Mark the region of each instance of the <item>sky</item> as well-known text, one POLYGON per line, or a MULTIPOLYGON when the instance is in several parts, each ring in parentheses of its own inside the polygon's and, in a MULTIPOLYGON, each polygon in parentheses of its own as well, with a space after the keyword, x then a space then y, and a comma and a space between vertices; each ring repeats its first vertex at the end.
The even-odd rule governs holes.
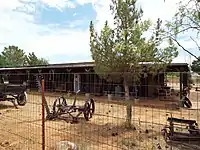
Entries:
MULTIPOLYGON (((95 27, 99 32, 107 19, 109 23, 112 27, 113 20, 109 8, 110 0, 8 0, 6 1, 0 1, 0 51, 2 51, 5 46, 11 45, 15 45, 23 49, 26 53, 30 52, 34 52, 38 57, 42 57, 46 59, 51 63, 62 63, 73 62, 92 61, 89 44, 89 24, 91 20, 95 23, 95 27)), ((155 22, 159 16, 163 20, 170 20, 175 12, 178 0, 166 0, 165 4, 163 0, 138 0, 138 6, 141 6, 144 12, 144 19, 149 19, 155 22)), ((192 41, 188 39, 188 36, 182 36, 179 40, 180 43, 187 48, 191 50, 196 54, 199 55, 196 49, 196 45, 192 41)), ((185 63, 184 62, 190 63, 194 58, 190 56, 179 48, 179 55, 173 62, 185 63)))

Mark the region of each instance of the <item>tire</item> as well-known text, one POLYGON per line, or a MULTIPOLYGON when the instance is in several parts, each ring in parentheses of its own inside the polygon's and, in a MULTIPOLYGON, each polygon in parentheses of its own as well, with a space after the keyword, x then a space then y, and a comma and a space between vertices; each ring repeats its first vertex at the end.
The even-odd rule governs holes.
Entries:
POLYGON ((190 100, 186 97, 185 96, 185 100, 184 103, 187 108, 191 108, 192 106, 192 104, 190 100))
POLYGON ((17 102, 19 106, 24 106, 27 102, 28 96, 27 98, 27 93, 25 92, 23 93, 19 95, 18 94, 17 102))
POLYGON ((92 114, 94 114, 95 110, 95 104, 93 99, 90 99, 90 105, 92 109, 92 114))

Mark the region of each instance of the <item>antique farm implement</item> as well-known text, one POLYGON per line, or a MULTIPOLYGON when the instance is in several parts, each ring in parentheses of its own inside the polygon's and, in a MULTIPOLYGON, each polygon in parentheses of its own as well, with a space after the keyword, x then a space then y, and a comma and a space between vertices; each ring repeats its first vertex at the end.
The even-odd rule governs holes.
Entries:
MULTIPOLYGON (((89 121, 90 117, 91 119, 93 114, 94 114, 95 108, 95 104, 93 98, 85 100, 85 102, 82 106, 78 106, 76 103, 77 99, 77 95, 80 91, 79 89, 76 93, 74 100, 72 104, 68 104, 66 99, 62 96, 63 97, 59 97, 54 101, 52 110, 51 113, 46 100, 45 98, 45 106, 47 115, 46 116, 46 120, 62 119, 67 115, 72 118, 72 122, 77 122, 80 115, 83 114, 86 121, 89 121)), ((41 87, 41 81, 38 85, 41 87)), ((39 79, 38 77, 37 80, 39 79)))
MULTIPOLYGON (((82 114, 84 115, 85 120, 89 121, 90 117, 91 119, 93 114, 94 114, 95 108, 94 100, 92 99, 87 99, 84 104, 85 105, 80 106, 76 105, 76 95, 73 102, 73 104, 68 104, 66 99, 64 97, 60 97, 55 100, 53 104, 53 108, 51 114, 50 112, 49 117, 47 114, 47 119, 51 120, 54 119, 59 118, 64 115, 67 115, 71 117, 73 122, 77 122, 78 121, 78 117, 82 114)), ((77 95, 80 91, 77 91, 76 94, 77 95)))
POLYGON ((27 94, 26 92, 27 88, 27 84, 17 84, 9 83, 9 81, 4 78, 5 77, 7 77, 5 76, 3 77, 1 78, 2 82, 0 84, 0 101, 7 101, 12 102, 16 109, 17 107, 17 106, 15 102, 16 99, 18 105, 20 106, 24 106, 27 102, 27 94))
POLYGON ((169 125, 166 125, 161 131, 162 134, 166 142, 167 141, 199 141, 200 139, 200 130, 196 121, 194 120, 190 120, 175 118, 170 117, 166 120, 169 122, 169 125), (185 128, 182 127, 184 124, 185 128))

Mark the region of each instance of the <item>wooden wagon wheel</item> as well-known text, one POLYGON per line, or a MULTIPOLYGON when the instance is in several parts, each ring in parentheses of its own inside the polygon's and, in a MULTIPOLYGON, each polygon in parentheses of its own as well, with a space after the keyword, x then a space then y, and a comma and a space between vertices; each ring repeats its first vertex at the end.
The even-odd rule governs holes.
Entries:
POLYGON ((92 99, 89 100, 91 101, 86 101, 85 105, 84 106, 84 117, 88 122, 90 118, 92 118, 93 113, 94 115, 95 107, 94 100, 92 99))

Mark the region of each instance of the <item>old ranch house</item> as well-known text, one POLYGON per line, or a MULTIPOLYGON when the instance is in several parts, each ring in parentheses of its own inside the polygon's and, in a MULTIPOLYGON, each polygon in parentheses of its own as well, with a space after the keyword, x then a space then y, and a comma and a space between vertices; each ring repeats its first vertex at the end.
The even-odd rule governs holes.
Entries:
MULTIPOLYGON (((93 68, 95 63, 91 62, 81 62, 79 63, 52 64, 48 65, 36 66, 21 67, 13 68, 0 68, 0 73, 2 76, 6 74, 8 75, 9 82, 14 83, 21 83, 24 81, 28 81, 29 85, 29 89, 33 91, 38 89, 36 80, 35 75, 42 74, 44 78, 45 82, 45 90, 49 92, 74 92, 79 90, 83 93, 91 93, 95 95, 101 96, 105 95, 109 92, 113 94, 123 96, 124 90, 122 85, 122 81, 116 82, 109 82, 101 78, 95 73, 93 68)), ((161 87, 165 86, 165 72, 180 72, 180 93, 184 87, 188 85, 188 76, 189 68, 186 63, 173 63, 169 65, 165 71, 160 73, 155 76, 148 74, 147 77, 141 77, 140 83, 137 87, 137 92, 130 83, 130 95, 135 96, 136 94, 140 97, 149 97, 158 96, 158 86, 161 87)))

